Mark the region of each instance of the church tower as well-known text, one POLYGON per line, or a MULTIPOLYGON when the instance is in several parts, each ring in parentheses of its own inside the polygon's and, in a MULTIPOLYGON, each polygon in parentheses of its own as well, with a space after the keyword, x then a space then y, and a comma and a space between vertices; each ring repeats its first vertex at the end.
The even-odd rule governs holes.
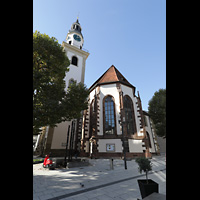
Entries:
MULTIPOLYGON (((64 79, 66 84, 65 91, 67 91, 69 85, 73 82, 80 83, 80 82, 84 84, 86 59, 90 56, 88 51, 82 48, 84 43, 84 41, 82 33, 82 29, 78 19, 73 23, 70 30, 67 32, 66 40, 61 43, 67 56, 70 62, 69 70, 66 74, 64 79)), ((74 120, 62 122, 62 123, 56 125, 58 126, 53 128, 47 127, 46 130, 44 152, 46 153, 51 152, 53 156, 63 156, 66 151, 66 145, 68 151, 72 152, 77 149, 78 143, 77 141, 81 139, 80 133, 78 132, 79 128, 79 124, 81 127, 81 119, 72 119, 74 120)))
POLYGON ((84 39, 81 30, 82 32, 82 29, 78 19, 73 23, 66 37, 66 41, 63 41, 62 46, 64 47, 66 54, 70 61, 69 72, 66 73, 65 81, 66 83, 66 90, 71 82, 76 81, 77 83, 82 82, 80 83, 84 83, 85 71, 85 66, 86 60, 89 55, 88 51, 82 48, 84 43, 84 39))
POLYGON ((77 18, 76 22, 73 23, 71 27, 71 31, 70 29, 69 31, 66 38, 67 43, 77 47, 80 49, 82 49, 83 43, 84 43, 83 36, 81 32, 82 29, 78 20, 77 18))

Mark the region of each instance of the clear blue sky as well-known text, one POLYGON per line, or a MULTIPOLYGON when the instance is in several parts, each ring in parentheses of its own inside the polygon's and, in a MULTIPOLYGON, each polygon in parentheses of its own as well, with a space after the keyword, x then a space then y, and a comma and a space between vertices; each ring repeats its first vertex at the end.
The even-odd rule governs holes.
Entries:
POLYGON ((78 13, 79 15, 79 21, 81 25, 84 38, 84 48, 88 50, 90 54, 86 61, 85 82, 88 88, 113 64, 139 92, 141 97, 143 110, 148 110, 148 101, 152 98, 153 94, 161 88, 166 88, 166 0, 33 0, 33 31, 37 30, 57 39, 60 44, 65 40, 68 31, 71 27, 72 23, 76 21, 78 13))

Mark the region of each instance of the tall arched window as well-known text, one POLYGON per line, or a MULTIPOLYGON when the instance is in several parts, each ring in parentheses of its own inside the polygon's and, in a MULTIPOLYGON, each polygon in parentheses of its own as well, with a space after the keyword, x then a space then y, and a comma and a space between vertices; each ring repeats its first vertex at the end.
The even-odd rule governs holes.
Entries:
POLYGON ((78 62, 78 58, 75 56, 72 57, 72 62, 71 62, 73 65, 77 66, 78 62))
POLYGON ((147 138, 149 143, 149 147, 152 148, 151 143, 150 136, 148 132, 146 130, 147 138))
POLYGON ((94 99, 93 99, 90 105, 90 121, 89 134, 90 138, 92 135, 93 129, 96 128, 95 113, 94 106, 95 108, 94 103, 94 99))
POLYGON ((106 96, 103 101, 103 106, 104 110, 103 108, 104 118, 104 133, 107 135, 112 135, 116 133, 115 110, 115 106, 114 99, 113 97, 109 95, 110 96, 106 96))
POLYGON ((131 98, 127 95, 125 95, 124 98, 124 104, 125 118, 127 125, 127 130, 128 134, 133 134, 135 133, 134 118, 133 104, 131 98))

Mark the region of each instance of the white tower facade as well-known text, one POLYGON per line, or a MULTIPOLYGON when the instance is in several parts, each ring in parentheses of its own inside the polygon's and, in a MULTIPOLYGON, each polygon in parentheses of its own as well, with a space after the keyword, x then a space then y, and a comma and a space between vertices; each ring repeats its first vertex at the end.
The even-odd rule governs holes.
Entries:
MULTIPOLYGON (((77 83, 84 83, 85 71, 85 66, 86 60, 89 56, 89 52, 86 50, 82 48, 84 43, 83 35, 82 35, 81 31, 82 29, 78 20, 78 18, 72 25, 67 35, 66 39, 67 40, 62 42, 62 46, 64 47, 65 52, 67 56, 70 61, 69 70, 66 74, 65 78, 64 78, 66 85, 65 90, 66 92, 70 83, 75 81, 77 83)), ((46 148, 45 152, 51 152, 53 156, 63 156, 66 148, 71 151, 76 149, 77 141, 78 138, 77 131, 78 124, 76 119, 72 120, 63 122, 59 124, 57 124, 57 127, 51 128, 49 128, 46 143, 46 148)))
POLYGON ((66 83, 66 91, 68 87, 70 82, 75 81, 78 83, 80 83, 78 82, 84 83, 85 71, 85 66, 86 60, 89 55, 88 51, 82 48, 84 43, 83 35, 82 35, 81 31, 82 29, 78 20, 78 19, 72 24, 71 29, 68 33, 66 39, 62 44, 65 50, 66 54, 70 61, 69 72, 66 73, 65 81, 66 83))

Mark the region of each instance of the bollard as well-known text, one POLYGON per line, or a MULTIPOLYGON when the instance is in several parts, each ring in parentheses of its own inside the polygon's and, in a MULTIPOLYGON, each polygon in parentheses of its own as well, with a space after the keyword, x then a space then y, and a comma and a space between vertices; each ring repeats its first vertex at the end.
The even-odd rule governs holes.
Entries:
POLYGON ((113 158, 111 159, 110 160, 110 169, 113 170, 114 168, 113 162, 113 158))

